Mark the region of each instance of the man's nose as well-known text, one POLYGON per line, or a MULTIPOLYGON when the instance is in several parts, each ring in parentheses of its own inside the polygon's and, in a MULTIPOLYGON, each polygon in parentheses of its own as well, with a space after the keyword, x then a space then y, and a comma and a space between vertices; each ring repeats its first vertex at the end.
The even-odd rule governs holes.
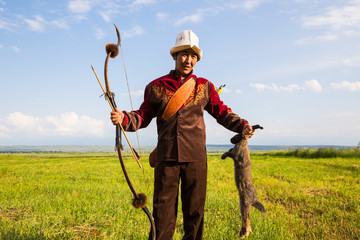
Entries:
POLYGON ((191 56, 188 55, 185 60, 185 62, 190 63, 191 63, 191 56))

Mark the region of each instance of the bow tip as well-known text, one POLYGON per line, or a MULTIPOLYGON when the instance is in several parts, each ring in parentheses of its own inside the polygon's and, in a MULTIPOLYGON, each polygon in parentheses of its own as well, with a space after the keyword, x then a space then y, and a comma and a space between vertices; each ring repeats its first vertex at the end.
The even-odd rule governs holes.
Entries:
POLYGON ((138 196, 138 198, 135 197, 132 201, 132 205, 136 208, 144 208, 146 206, 147 202, 147 196, 143 193, 139 193, 138 196))
POLYGON ((112 43, 108 43, 107 45, 106 43, 106 52, 109 56, 109 53, 111 58, 115 58, 119 53, 119 49, 117 45, 112 43))

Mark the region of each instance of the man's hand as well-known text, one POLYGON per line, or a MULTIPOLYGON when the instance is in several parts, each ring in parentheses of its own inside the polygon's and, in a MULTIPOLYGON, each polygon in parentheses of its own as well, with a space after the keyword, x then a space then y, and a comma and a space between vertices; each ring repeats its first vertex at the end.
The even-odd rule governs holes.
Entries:
POLYGON ((116 108, 114 112, 113 110, 111 113, 111 117, 110 118, 113 124, 115 125, 119 124, 121 125, 123 121, 124 117, 124 113, 120 111, 116 108))
POLYGON ((249 124, 245 124, 247 125, 244 125, 242 133, 242 135, 244 139, 248 139, 252 137, 254 134, 255 130, 253 130, 251 125, 249 124))

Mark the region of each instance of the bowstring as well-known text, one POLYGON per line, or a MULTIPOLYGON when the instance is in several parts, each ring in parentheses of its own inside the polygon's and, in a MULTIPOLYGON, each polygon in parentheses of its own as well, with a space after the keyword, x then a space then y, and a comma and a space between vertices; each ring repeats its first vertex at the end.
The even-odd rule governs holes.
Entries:
MULTIPOLYGON (((124 69, 125 77, 127 85, 128 92, 131 108, 132 111, 134 111, 133 105, 130 88, 127 74, 125 62, 124 57, 121 40, 120 39, 119 43, 121 51, 123 65, 124 69)), ((142 155, 141 152, 140 144, 138 132, 139 131, 135 130, 137 140, 139 156, 140 156, 140 162, 141 160, 143 167, 144 165, 141 155, 142 155)), ((142 169, 145 186, 147 187, 147 195, 150 195, 148 194, 149 190, 149 187, 147 183, 148 182, 146 177, 145 174, 144 166, 142 169)))

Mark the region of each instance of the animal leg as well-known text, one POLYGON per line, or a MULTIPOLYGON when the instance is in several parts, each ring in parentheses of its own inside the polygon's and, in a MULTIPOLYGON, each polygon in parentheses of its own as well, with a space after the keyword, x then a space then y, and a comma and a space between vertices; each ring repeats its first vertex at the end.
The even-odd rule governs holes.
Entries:
POLYGON ((249 217, 251 205, 245 205, 245 203, 243 200, 240 204, 242 219, 242 224, 240 232, 240 238, 243 238, 249 236, 249 235, 252 230, 251 231, 250 221, 250 217, 249 217))
POLYGON ((225 159, 227 157, 233 158, 233 153, 232 155, 233 148, 231 148, 231 149, 224 153, 223 154, 221 157, 221 159, 225 159))

